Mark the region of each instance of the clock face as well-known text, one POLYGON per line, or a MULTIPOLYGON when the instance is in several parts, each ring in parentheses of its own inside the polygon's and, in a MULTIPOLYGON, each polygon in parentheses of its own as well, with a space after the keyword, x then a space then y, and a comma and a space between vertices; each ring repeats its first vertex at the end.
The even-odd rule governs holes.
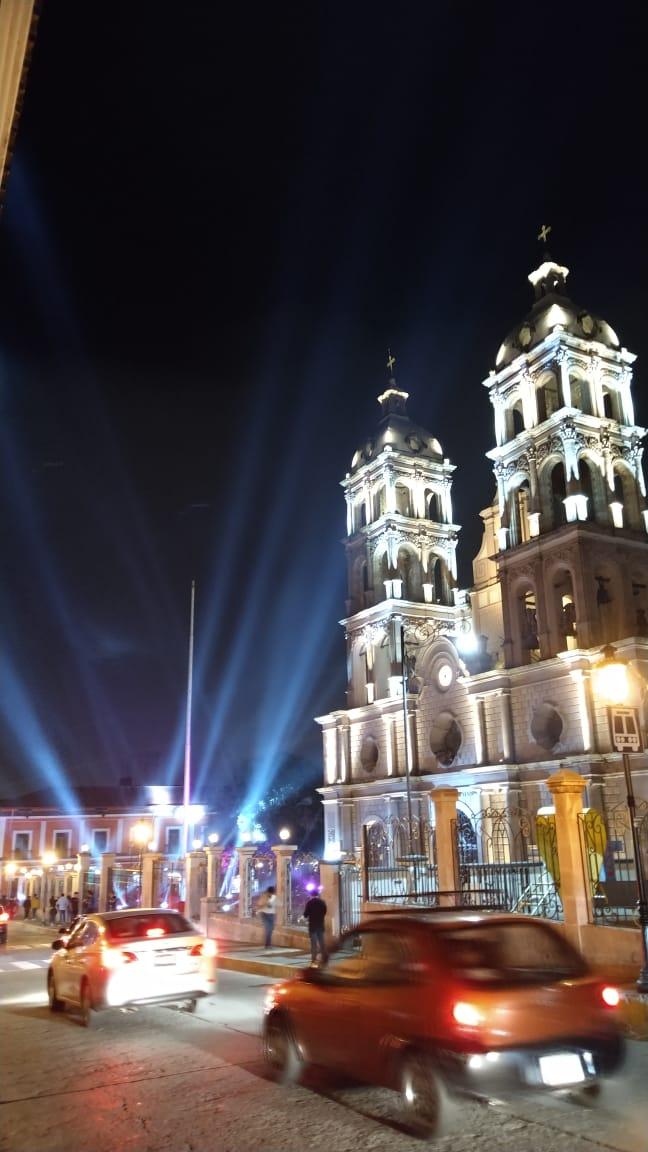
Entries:
POLYGON ((448 663, 442 663, 437 670, 437 681, 440 688, 447 689, 452 684, 453 678, 453 671, 452 666, 448 663))

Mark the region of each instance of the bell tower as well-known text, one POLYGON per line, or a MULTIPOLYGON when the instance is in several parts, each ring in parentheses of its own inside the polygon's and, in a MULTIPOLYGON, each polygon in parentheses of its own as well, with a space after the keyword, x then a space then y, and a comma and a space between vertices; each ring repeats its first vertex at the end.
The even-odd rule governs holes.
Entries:
POLYGON ((484 382, 494 409, 496 445, 489 453, 498 488, 493 528, 498 542, 496 560, 502 600, 505 667, 513 667, 552 657, 568 648, 588 648, 627 637, 648 634, 648 517, 642 459, 644 429, 636 425, 631 390, 634 355, 622 347, 611 325, 572 303, 565 287, 569 271, 545 252, 541 263, 528 277, 536 296, 530 311, 500 345, 495 368, 484 382))
POLYGON ((389 376, 386 388, 378 398, 382 413, 375 435, 366 439, 353 456, 351 470, 342 482, 347 504, 347 537, 345 543, 348 585, 345 626, 347 642, 347 707, 361 707, 401 693, 402 668, 401 627, 427 638, 457 631, 461 619, 467 621, 469 608, 456 589, 457 572, 456 555, 459 527, 453 521, 451 490, 454 467, 444 455, 441 445, 431 434, 411 421, 407 413, 408 394, 398 386, 393 374, 394 358, 390 355, 387 364, 389 376))

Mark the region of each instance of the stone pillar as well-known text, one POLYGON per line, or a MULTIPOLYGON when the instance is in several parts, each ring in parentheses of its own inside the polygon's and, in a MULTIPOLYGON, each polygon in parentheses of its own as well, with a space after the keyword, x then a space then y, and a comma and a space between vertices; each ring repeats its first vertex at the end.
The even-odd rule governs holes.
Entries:
POLYGON ((583 810, 582 800, 586 784, 581 776, 564 768, 548 778, 547 785, 554 801, 557 848, 560 872, 559 889, 566 928, 588 924, 590 917, 590 899, 584 873, 581 843, 581 826, 578 818, 583 810))
POLYGON ((253 893, 250 886, 249 877, 249 862, 255 854, 256 850, 253 846, 243 846, 238 848, 239 876, 239 918, 247 918, 251 917, 253 909, 252 902, 253 893))
POLYGON ((439 896, 439 904, 444 905, 455 905, 454 893, 460 888, 456 872, 456 857, 455 844, 458 790, 454 788, 436 788, 430 793, 435 812, 435 830, 437 877, 438 892, 447 894, 439 896))
MULTIPOLYGON (((281 844, 272 847, 272 851, 275 856, 276 864, 276 918, 275 923, 277 928, 283 928, 289 926, 292 922, 291 893, 290 866, 292 857, 298 850, 296 845, 281 844)), ((304 909, 297 909, 295 913, 300 914, 304 909)))
POLYGON ((203 850, 188 852, 185 858, 185 916, 189 919, 198 920, 200 916, 200 900, 199 877, 200 869, 205 859, 203 850))
POLYGON ((156 883, 156 866, 163 860, 163 855, 157 852, 145 851, 141 857, 141 875, 140 879, 141 891, 141 907, 157 907, 159 903, 159 896, 156 883))
POLYGON ((339 864, 330 862, 320 861, 320 868, 319 873, 321 890, 320 894, 327 906, 327 911, 325 921, 325 930, 328 948, 331 941, 340 935, 340 895, 339 864))
POLYGON ((205 848, 205 852, 207 859, 207 899, 217 899, 219 895, 221 866, 221 862, 224 850, 222 846, 210 846, 205 848))
POLYGON ((511 693, 507 690, 503 690, 500 694, 502 733, 502 743, 504 760, 507 764, 515 760, 515 755, 511 703, 511 693))
POLYGON ((111 892, 110 879, 110 871, 114 868, 115 862, 115 852, 102 853, 101 860, 101 864, 99 894, 97 911, 102 912, 109 910, 109 897, 111 892))
POLYGON ((79 905, 79 913, 87 911, 86 902, 86 893, 88 885, 88 879, 91 860, 91 856, 88 851, 78 852, 77 859, 78 893, 79 905))

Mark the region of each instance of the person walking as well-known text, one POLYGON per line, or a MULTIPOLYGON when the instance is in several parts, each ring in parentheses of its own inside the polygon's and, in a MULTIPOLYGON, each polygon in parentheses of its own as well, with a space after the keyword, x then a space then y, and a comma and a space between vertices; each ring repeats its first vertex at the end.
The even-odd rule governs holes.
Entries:
POLYGON ((49 901, 49 921, 50 925, 54 925, 56 921, 57 908, 56 907, 56 898, 54 894, 51 894, 49 901))
POLYGON ((40 899, 38 895, 34 894, 31 899, 31 918, 36 920, 39 909, 41 905, 40 899))
POLYGON ((309 898, 305 906, 303 915, 307 922, 310 939, 312 962, 317 963, 319 958, 322 965, 326 964, 328 959, 325 940, 325 918, 327 911, 327 906, 325 902, 319 895, 315 894, 309 898))
POLYGON ((264 946, 266 949, 271 947, 272 936, 274 928, 276 915, 276 904, 277 900, 275 886, 269 886, 259 899, 256 907, 259 912, 262 920, 264 932, 264 946))

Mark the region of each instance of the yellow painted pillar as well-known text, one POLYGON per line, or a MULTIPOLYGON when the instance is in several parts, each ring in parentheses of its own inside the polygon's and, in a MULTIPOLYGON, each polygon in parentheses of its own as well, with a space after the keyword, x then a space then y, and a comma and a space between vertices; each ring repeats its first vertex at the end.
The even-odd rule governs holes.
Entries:
POLYGON ((583 810, 583 794, 586 784, 581 776, 564 768, 548 778, 547 785, 554 801, 557 851, 559 860, 560 894, 566 926, 576 926, 589 923, 590 917, 590 898, 583 866, 583 855, 581 841, 582 832, 579 818, 583 810))
POLYGON ((444 894, 439 896, 439 903, 446 906, 455 904, 454 894, 459 888, 458 878, 456 874, 456 854, 455 845, 458 789, 453 788, 434 788, 430 794, 435 813, 435 836, 438 892, 444 894))

